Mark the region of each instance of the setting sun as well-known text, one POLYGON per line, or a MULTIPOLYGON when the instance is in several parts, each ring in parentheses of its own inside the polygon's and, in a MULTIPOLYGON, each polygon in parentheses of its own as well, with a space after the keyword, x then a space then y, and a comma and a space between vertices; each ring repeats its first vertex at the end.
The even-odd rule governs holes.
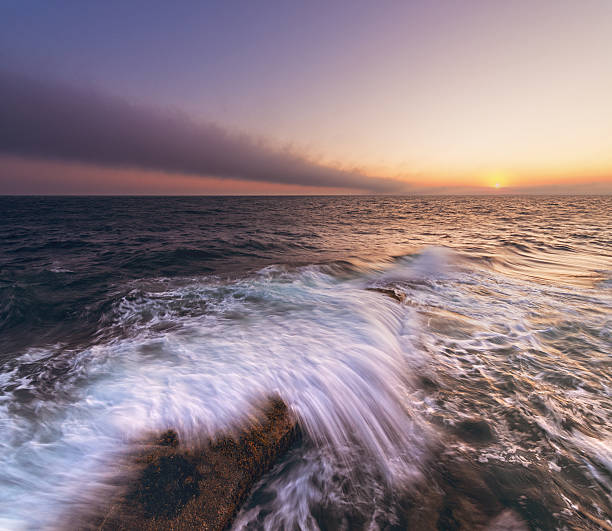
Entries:
POLYGON ((512 180, 512 176, 505 170, 500 170, 496 169, 494 170, 490 170, 485 173, 484 174, 481 181, 482 185, 490 189, 500 189, 509 186, 512 180))

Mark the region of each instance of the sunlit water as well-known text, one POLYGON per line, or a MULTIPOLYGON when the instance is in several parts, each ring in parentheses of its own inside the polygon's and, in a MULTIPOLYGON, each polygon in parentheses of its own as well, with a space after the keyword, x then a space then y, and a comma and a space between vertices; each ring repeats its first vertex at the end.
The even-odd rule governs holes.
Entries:
POLYGON ((260 397, 279 393, 295 412, 304 434, 302 442, 261 482, 235 522, 235 528, 317 528, 331 525, 365 528, 399 525, 397 491, 427 482, 429 467, 443 445, 446 453, 468 454, 485 468, 513 462, 544 471, 562 506, 549 509, 556 528, 580 521, 582 509, 610 524, 612 481, 612 216, 612 198, 495 198, 216 198, 0 199, 0 268, 0 527, 10 529, 54 528, 68 510, 95 502, 102 489, 112 489, 112 459, 149 431, 175 427, 185 443, 240 422, 260 397), (472 418, 486 419, 494 436, 491 444, 479 445, 448 436, 459 422, 472 418), (392 289, 404 301, 400 302, 372 288, 392 289))

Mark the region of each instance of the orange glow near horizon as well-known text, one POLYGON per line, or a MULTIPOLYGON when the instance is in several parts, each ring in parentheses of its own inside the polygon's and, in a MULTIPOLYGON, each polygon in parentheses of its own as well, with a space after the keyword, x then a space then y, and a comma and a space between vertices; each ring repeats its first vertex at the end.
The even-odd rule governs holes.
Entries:
POLYGON ((0 190, 27 190, 54 193, 54 185, 71 193, 247 194, 322 193, 521 193, 565 190, 583 193, 612 193, 612 0, 542 2, 475 0, 468 2, 397 2, 382 9, 372 2, 318 4, 303 2, 277 9, 226 7, 233 14, 218 24, 218 8, 202 2, 196 16, 170 6, 164 18, 157 9, 144 12, 134 6, 134 16, 117 25, 111 9, 94 18, 92 7, 65 6, 66 12, 87 25, 69 24, 61 9, 38 10, 19 2, 20 25, 0 16, 3 40, 9 43, 9 62, 35 84, 0 77, 3 123, 13 110, 15 138, 7 138, 1 171, 7 184, 0 190), (173 39, 161 40, 155 28, 162 27, 174 20, 173 39), (75 32, 74 41, 62 37, 68 28, 75 32), (92 122, 91 137, 80 136, 92 122), (58 81, 70 90, 51 88, 58 81))
MULTIPOLYGON (((16 157, 0 156, 0 180, 9 178, 16 183, 23 183, 25 188, 4 189, 4 193, 76 194, 191 195, 304 195, 353 194, 356 190, 249 181, 167 173, 135 169, 106 168, 87 164, 27 159, 16 157)), ((527 176, 516 176, 500 170, 493 170, 466 180, 421 176, 416 180, 400 179, 411 184, 406 193, 444 194, 449 193, 502 193, 506 192, 529 193, 530 188, 525 185, 533 185, 534 179, 527 176)), ((537 183, 543 186, 549 186, 550 193, 557 193, 559 183, 572 189, 582 182, 592 183, 596 188, 593 193, 612 193, 612 179, 607 176, 597 176, 580 179, 567 176, 552 176, 537 183)), ((591 193, 587 190, 578 190, 578 193, 591 193)))

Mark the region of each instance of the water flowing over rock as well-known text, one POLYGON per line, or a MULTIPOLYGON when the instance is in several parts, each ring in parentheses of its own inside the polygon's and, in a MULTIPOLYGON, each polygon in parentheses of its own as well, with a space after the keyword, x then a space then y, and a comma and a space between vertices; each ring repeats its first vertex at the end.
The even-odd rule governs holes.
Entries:
POLYGON ((199 529, 206 530, 220 530, 226 528, 254 484, 295 441, 299 434, 295 420, 282 400, 274 398, 264 407, 264 418, 253 422, 235 434, 223 434, 207 441, 198 448, 186 449, 181 445, 176 432, 170 430, 164 433, 141 454, 136 457, 134 465, 137 471, 131 477, 121 496, 117 498, 103 516, 95 518, 90 528, 105 530, 199 529))

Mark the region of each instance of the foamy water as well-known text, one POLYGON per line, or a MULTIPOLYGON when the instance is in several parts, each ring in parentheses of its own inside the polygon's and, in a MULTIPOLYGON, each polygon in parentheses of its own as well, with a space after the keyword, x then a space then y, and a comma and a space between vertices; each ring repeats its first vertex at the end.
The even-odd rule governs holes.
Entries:
POLYGON ((251 412, 251 404, 263 396, 276 393, 283 397, 296 413, 304 430, 316 445, 329 449, 346 467, 356 466, 364 451, 390 482, 409 479, 418 472, 417 464, 426 448, 426 436, 407 397, 414 390, 410 368, 420 357, 403 338, 411 328, 404 309, 388 298, 367 290, 368 275, 337 278, 317 266, 290 271, 272 267, 230 285, 204 279, 189 282, 179 288, 148 293, 139 287, 117 305, 116 324, 128 332, 125 338, 96 345, 80 352, 30 351, 12 363, 13 367, 3 373, 2 482, 9 486, 2 514, 6 525, 40 526, 56 519, 66 501, 88 501, 82 485, 85 480, 93 493, 93 481, 103 481, 106 458, 147 431, 174 427, 185 441, 226 428, 251 412), (203 315, 181 317, 173 310, 177 300, 205 300, 207 310, 203 315), (54 397, 52 401, 36 397, 55 367, 62 373, 45 392, 54 397), (39 367, 26 377, 18 377, 22 366, 39 367), (155 331, 155 327, 171 319, 170 330, 155 331), (21 403, 15 398, 31 392, 32 399, 21 403), (38 508, 34 515, 29 511, 33 504, 38 508))
MULTIPOLYGON (((447 453, 467 453, 483 466, 510 462, 545 471, 561 504, 551 517, 558 527, 577 521, 581 509, 609 522, 612 484, 612 399, 611 395, 612 293, 610 250, 597 237, 581 248, 585 229, 563 240, 541 238, 548 222, 538 221, 520 240, 495 225, 488 228, 500 237, 494 244, 476 234, 478 223, 463 230, 455 245, 439 245, 441 236, 420 228, 417 249, 404 253, 379 252, 372 258, 350 255, 360 235, 343 236, 345 259, 314 265, 276 263, 249 271, 196 273, 201 255, 180 254, 191 274, 138 274, 112 280, 100 304, 97 293, 66 307, 82 305, 87 334, 66 335, 60 318, 53 333, 43 332, 25 348, 16 347, 0 368, 0 527, 8 529, 56 528, 65 514, 100 502, 101 493, 112 493, 116 459, 149 432, 175 428, 186 445, 240 423, 262 397, 279 394, 296 414, 305 438, 262 480, 235 521, 235 528, 318 528, 325 521, 346 527, 375 528, 398 524, 398 492, 428 482, 430 465, 442 446, 447 453), (484 447, 448 435, 462 419, 485 418, 495 438, 484 447), (405 297, 401 303, 376 289, 390 289, 405 297)), ((70 275, 79 275, 78 259, 54 256, 53 271, 41 273, 46 282, 60 282, 78 296, 78 286, 70 275)), ((26 291, 7 322, 15 327, 34 295, 26 291)), ((25 340, 24 332, 6 336, 9 347, 25 340)), ((394 235, 405 217, 387 229, 394 235)), ((124 262, 131 272, 137 257, 124 262)), ((172 266, 177 255, 160 267, 172 266)), ((519 204, 518 217, 527 208, 519 204)))

